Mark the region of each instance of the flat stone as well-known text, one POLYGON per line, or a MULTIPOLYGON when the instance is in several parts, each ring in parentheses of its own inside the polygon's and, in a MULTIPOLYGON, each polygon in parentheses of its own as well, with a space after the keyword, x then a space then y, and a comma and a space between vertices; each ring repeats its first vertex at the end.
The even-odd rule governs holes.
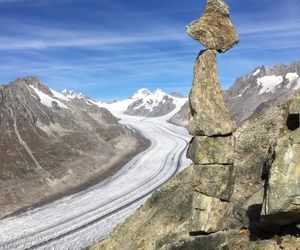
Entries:
POLYGON ((234 136, 221 137, 217 137, 195 136, 190 143, 187 154, 187 157, 197 164, 205 165, 210 164, 234 164, 234 136))
POLYGON ((192 211, 192 215, 189 221, 189 232, 197 234, 208 233, 212 233, 222 231, 227 228, 228 218, 232 214, 233 210, 233 204, 228 202, 224 202, 216 198, 207 196, 201 193, 195 192, 193 199, 192 211))
POLYGON ((192 174, 192 181, 195 191, 199 192, 208 196, 218 198, 222 200, 229 200, 233 192, 234 186, 234 165, 193 165, 192 174))
POLYGON ((262 212, 263 220, 269 221, 274 224, 283 225, 291 224, 300 222, 300 144, 293 144, 288 135, 279 140, 275 152, 275 160, 270 170, 269 179, 264 200, 262 212))
POLYGON ((239 42, 239 37, 235 29, 229 16, 229 9, 223 0, 208 0, 207 3, 206 9, 203 16, 198 19, 187 26, 187 32, 189 36, 198 41, 204 46, 209 49, 216 50, 220 52, 224 52, 231 48, 239 42))
POLYGON ((216 51, 210 50, 205 50, 200 52, 195 64, 193 85, 190 94, 190 100, 191 116, 188 127, 189 133, 196 136, 206 136, 229 135, 235 130, 235 124, 231 119, 228 111, 224 103, 221 88, 219 83, 216 60, 216 51))

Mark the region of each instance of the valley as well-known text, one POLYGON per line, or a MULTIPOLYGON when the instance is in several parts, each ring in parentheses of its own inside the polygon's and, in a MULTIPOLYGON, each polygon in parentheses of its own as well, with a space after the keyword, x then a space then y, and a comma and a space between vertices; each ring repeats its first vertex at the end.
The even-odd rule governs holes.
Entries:
POLYGON ((26 212, 0 221, 0 249, 81 249, 90 245, 96 241, 104 238, 116 226, 132 213, 158 188, 190 163, 186 158, 186 151, 190 137, 185 128, 168 123, 167 120, 181 108, 180 104, 170 114, 159 117, 137 117, 120 114, 113 114, 121 119, 120 123, 131 129, 135 129, 141 132, 145 137, 151 141, 151 146, 145 151, 137 155, 115 174, 103 181, 82 191, 26 212))

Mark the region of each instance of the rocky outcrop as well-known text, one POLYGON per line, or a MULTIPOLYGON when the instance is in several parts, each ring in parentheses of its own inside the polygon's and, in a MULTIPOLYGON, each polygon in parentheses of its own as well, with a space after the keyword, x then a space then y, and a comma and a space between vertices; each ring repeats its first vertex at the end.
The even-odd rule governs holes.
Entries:
POLYGON ((275 151, 276 156, 269 172, 265 193, 262 211, 263 220, 272 224, 280 225, 280 226, 292 224, 300 224, 300 145, 298 141, 300 130, 299 126, 300 104, 300 91, 294 98, 291 103, 289 110, 288 125, 287 123, 288 129, 293 131, 293 133, 288 133, 278 141, 275 151))
POLYGON ((239 37, 235 29, 229 16, 229 9, 223 0, 208 0, 206 8, 204 15, 197 20, 193 22, 187 26, 187 33, 194 39, 200 42, 205 47, 209 49, 214 50, 221 52, 225 52, 239 42, 239 37))
MULTIPOLYGON (((213 249, 228 249, 232 250, 239 249, 247 250, 252 249, 283 249, 279 247, 299 246, 299 238, 289 235, 285 236, 281 234, 276 237, 272 233, 267 235, 267 239, 263 240, 265 233, 261 231, 260 213, 264 195, 264 181, 261 177, 266 170, 266 163, 272 159, 273 150, 279 138, 283 136, 285 131, 287 112, 288 107, 284 105, 279 107, 272 107, 258 117, 246 122, 233 133, 236 142, 235 151, 235 168, 231 165, 194 165, 189 167, 157 191, 153 195, 136 213, 128 218, 125 223, 118 227, 108 239, 96 245, 93 249, 156 249, 213 249), (230 207, 224 207, 230 210, 233 203, 233 209, 224 221, 213 216, 211 228, 227 226, 227 230, 209 234, 200 232, 190 235, 190 219, 194 214, 195 218, 201 218, 194 209, 195 194, 203 197, 206 202, 202 217, 207 213, 208 204, 212 204, 212 200, 218 201, 217 205, 221 207, 225 201, 231 201, 225 203, 230 207), (217 221, 224 224, 216 225, 217 221)), ((210 219, 203 222, 206 230, 210 219)))
POLYGON ((190 110, 189 101, 186 101, 185 103, 178 112, 171 117, 168 121, 173 124, 185 127, 187 127, 189 123, 190 115, 190 110))
POLYGON ((134 154, 142 141, 137 134, 119 123, 118 119, 107 110, 96 106, 93 101, 76 97, 69 97, 50 89, 35 77, 20 78, 7 85, 0 86, 0 202, 0 218, 10 214, 22 208, 54 198, 61 194, 73 191, 81 185, 90 183, 112 173, 134 154))

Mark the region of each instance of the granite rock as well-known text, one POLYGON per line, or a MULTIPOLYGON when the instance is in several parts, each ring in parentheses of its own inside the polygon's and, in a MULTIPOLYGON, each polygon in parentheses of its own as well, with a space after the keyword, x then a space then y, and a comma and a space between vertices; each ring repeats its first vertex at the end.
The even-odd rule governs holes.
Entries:
POLYGON ((205 50, 200 52, 195 64, 193 85, 190 94, 190 98, 191 118, 188 127, 188 129, 191 135, 200 136, 206 136, 227 135, 231 134, 235 129, 235 125, 231 119, 228 111, 224 103, 218 77, 216 58, 216 51, 210 50, 205 50))
POLYGON ((231 48, 239 42, 239 37, 235 29, 229 16, 229 9, 223 0, 208 0, 206 9, 203 16, 198 19, 187 26, 187 32, 189 36, 203 44, 206 48, 219 51, 220 52, 224 52, 231 48))

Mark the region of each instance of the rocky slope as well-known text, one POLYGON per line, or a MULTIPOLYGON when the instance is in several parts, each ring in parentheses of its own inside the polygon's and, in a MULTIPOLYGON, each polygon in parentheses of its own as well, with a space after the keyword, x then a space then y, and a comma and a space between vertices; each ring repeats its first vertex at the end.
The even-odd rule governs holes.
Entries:
POLYGON ((104 107, 114 112, 121 113, 134 116, 155 117, 163 116, 172 112, 175 108, 180 107, 184 104, 187 99, 182 97, 179 93, 173 93, 169 95, 159 89, 153 92, 149 91, 150 90, 144 88, 139 90, 135 93, 128 99, 121 101, 116 101, 112 103, 99 103, 99 105, 104 107))
POLYGON ((187 101, 176 114, 169 119, 169 123, 170 122, 177 125, 187 127, 190 117, 190 112, 189 101, 187 101))
MULTIPOLYGON (((198 235, 190 235, 189 225, 193 212, 193 198, 195 190, 199 191, 205 187, 211 187, 211 183, 218 183, 223 178, 220 171, 208 176, 208 170, 199 175, 191 166, 185 170, 155 193, 137 212, 126 220, 124 224, 118 227, 108 239, 95 245, 90 249, 108 249, 112 250, 117 249, 189 249, 193 250, 198 249, 208 250, 223 249, 241 249, 245 250, 252 249, 295 249, 300 248, 299 232, 294 225, 287 225, 279 229, 273 226, 275 231, 267 230, 271 228, 269 223, 265 224, 265 219, 261 220, 260 214, 264 198, 265 178, 274 171, 269 171, 273 161, 272 157, 278 140, 288 134, 299 140, 299 129, 290 132, 287 127, 288 105, 270 107, 258 117, 245 122, 234 134, 236 143, 235 152, 235 184, 230 202, 233 206, 233 210, 226 223, 227 230, 213 233, 205 233, 198 235)), ((208 219, 203 218, 202 222, 207 228, 211 228, 220 217, 216 214, 208 219)), ((212 203, 204 199, 202 207, 206 210, 224 208, 216 203, 212 203)), ((283 197, 287 197, 286 189, 284 189, 285 194, 282 193, 283 197)), ((289 191, 295 190, 292 186, 289 191)), ((208 191, 213 192, 210 188, 208 191)), ((275 220, 279 219, 278 215, 275 220)))
MULTIPOLYGON (((230 89, 223 93, 224 100, 231 114, 231 118, 239 124, 252 117, 255 117, 269 107, 282 104, 291 99, 295 94, 298 89, 300 89, 300 62, 298 61, 288 65, 278 65, 268 68, 264 66, 260 66, 256 68, 250 73, 237 79, 230 89)), ((187 103, 184 108, 177 113, 170 121, 173 123, 180 125, 187 125, 190 111, 187 103)))
POLYGON ((0 218, 24 207, 43 201, 61 193, 69 191, 96 178, 103 177, 116 168, 121 163, 137 152, 137 147, 146 142, 129 129, 119 124, 118 120, 108 111, 95 105, 93 101, 81 95, 76 95, 69 92, 59 93, 42 84, 40 80, 35 77, 27 77, 13 81, 8 85, 0 85, 0 176, 0 218))

